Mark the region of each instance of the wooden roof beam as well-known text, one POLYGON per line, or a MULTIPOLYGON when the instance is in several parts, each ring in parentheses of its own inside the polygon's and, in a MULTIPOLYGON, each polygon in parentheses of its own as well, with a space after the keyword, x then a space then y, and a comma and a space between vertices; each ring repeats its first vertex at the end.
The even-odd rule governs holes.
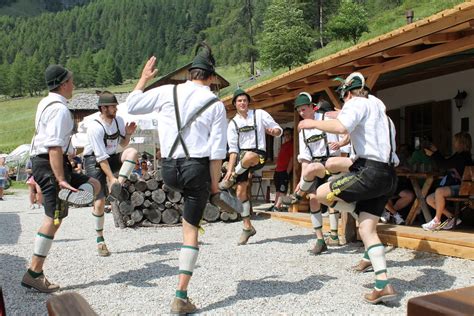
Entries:
POLYGON ((288 90, 292 90, 305 87, 309 84, 304 81, 295 81, 297 82, 292 82, 284 86, 288 90))
POLYGON ((339 97, 335 91, 329 87, 328 87, 324 89, 326 93, 330 99, 331 103, 333 104, 335 108, 341 109, 342 107, 342 103, 339 99, 339 97))
POLYGON ((380 56, 376 56, 374 57, 369 57, 360 59, 353 62, 353 65, 356 67, 365 67, 370 66, 381 63, 385 62, 386 60, 384 57, 380 56))
POLYGON ((412 54, 420 50, 422 48, 418 45, 413 45, 415 46, 404 46, 392 48, 382 52, 382 56, 385 58, 390 58, 404 56, 412 54))
POLYGON ((367 79, 366 80, 366 86, 370 89, 372 90, 375 85, 375 84, 378 79, 380 75, 380 73, 374 73, 370 75, 369 75, 367 79))
POLYGON ((287 92, 287 89, 285 88, 277 88, 279 89, 274 89, 269 91, 268 93, 271 97, 283 94, 287 92))
POLYGON ((312 84, 318 82, 324 81, 332 78, 326 74, 316 74, 318 75, 313 75, 306 78, 302 81, 305 82, 307 84, 312 84))
POLYGON ((335 76, 340 75, 349 74, 355 71, 357 69, 353 66, 341 66, 343 67, 338 67, 330 69, 327 71, 326 72, 327 75, 332 77, 335 76))
POLYGON ((451 32, 447 33, 439 33, 430 35, 426 37, 422 40, 424 44, 430 45, 431 44, 438 44, 452 41, 457 39, 461 37, 462 36, 460 32, 451 32))

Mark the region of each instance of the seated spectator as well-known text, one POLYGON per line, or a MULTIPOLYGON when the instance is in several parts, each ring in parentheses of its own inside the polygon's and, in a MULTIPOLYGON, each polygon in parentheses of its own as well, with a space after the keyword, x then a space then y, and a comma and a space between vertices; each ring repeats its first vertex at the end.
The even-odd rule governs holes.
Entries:
POLYGON ((140 164, 141 172, 141 176, 144 176, 147 172, 148 174, 148 165, 147 161, 143 161, 143 159, 140 164))
POLYGON ((447 170, 445 177, 441 180, 440 185, 435 192, 429 195, 426 200, 429 205, 436 210, 435 217, 429 222, 422 225, 423 229, 428 230, 451 229, 462 222, 459 218, 456 222, 452 213, 446 209, 446 197, 455 196, 459 194, 460 185, 465 166, 472 165, 471 151, 472 143, 470 134, 465 132, 461 132, 454 135, 453 146, 455 153, 448 158, 444 158, 434 145, 424 149, 426 153, 439 168, 447 170), (442 214, 448 218, 445 222, 441 222, 442 214))
POLYGON ((134 170, 131 172, 136 174, 140 177, 142 176, 142 172, 141 165, 137 159, 134 170))
POLYGON ((289 184, 291 177, 292 168, 293 164, 293 129, 289 128, 284 128, 282 136, 282 145, 277 158, 276 166, 274 176, 274 182, 276 190, 275 200, 275 204, 270 207, 269 211, 281 211, 285 210, 282 205, 281 197, 284 197, 287 193, 289 184))

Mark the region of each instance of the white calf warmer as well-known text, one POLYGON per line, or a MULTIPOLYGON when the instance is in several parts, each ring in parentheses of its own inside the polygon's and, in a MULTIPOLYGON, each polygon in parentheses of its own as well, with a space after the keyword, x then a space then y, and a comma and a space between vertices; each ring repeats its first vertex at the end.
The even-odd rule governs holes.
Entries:
POLYGON ((48 236, 39 232, 38 232, 35 238, 34 249, 34 254, 35 256, 45 258, 49 252, 50 249, 52 245, 54 237, 50 236, 48 236))
POLYGON ((320 229, 322 228, 323 222, 322 214, 320 210, 315 212, 311 211, 311 215, 310 215, 313 226, 313 227, 315 230, 320 229))
POLYGON ((330 230, 333 231, 337 231, 338 229, 338 223, 339 213, 337 212, 333 212, 335 213, 329 213, 330 230))
POLYGON ((369 247, 368 246, 367 252, 373 267, 375 274, 377 275, 382 273, 387 272, 386 265, 385 252, 384 245, 382 244, 375 244, 369 247))
POLYGON ((197 259, 199 251, 200 250, 196 247, 191 246, 183 245, 180 252, 179 259, 179 274, 181 274, 192 275, 197 259))
POLYGON ((235 168, 235 173, 239 175, 244 173, 247 169, 242 166, 241 162, 239 162, 235 168))
POLYGON ((300 183, 300 190, 306 192, 308 192, 310 189, 314 181, 315 180, 308 181, 303 178, 300 183))
POLYGON ((251 209, 250 201, 246 200, 248 201, 246 201, 242 203, 243 211, 241 215, 243 217, 249 217, 250 215, 250 207, 251 209))
POLYGON ((122 165, 119 171, 119 177, 122 177, 128 179, 128 178, 134 169, 136 165, 135 161, 127 160, 125 160, 122 164, 122 165))
POLYGON ((93 213, 92 214, 94 217, 95 225, 97 233, 98 232, 103 231, 104 224, 105 220, 105 218, 104 214, 100 215, 97 215, 93 213))

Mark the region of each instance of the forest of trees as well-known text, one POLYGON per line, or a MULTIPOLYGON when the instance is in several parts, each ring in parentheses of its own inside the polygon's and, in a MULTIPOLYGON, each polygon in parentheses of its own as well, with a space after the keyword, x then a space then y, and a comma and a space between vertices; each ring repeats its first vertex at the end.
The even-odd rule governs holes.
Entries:
MULTIPOLYGON (((158 57, 157 67, 163 75, 190 61, 196 43, 205 39, 212 47, 219 66, 261 60, 264 65, 271 68, 286 67, 290 68, 305 62, 309 52, 324 45, 338 34, 325 29, 331 18, 337 14, 338 8, 348 3, 359 5, 362 9, 377 6, 397 5, 401 0, 368 0, 364 1, 340 0, 191 0, 186 1, 164 0, 95 0, 86 5, 55 13, 47 13, 32 17, 0 16, 0 41, 2 45, 0 52, 0 95, 19 96, 36 94, 44 89, 43 72, 48 64, 61 63, 75 72, 75 84, 79 87, 102 87, 120 83, 125 79, 137 77, 143 64, 151 54, 158 57)), ((255 70, 251 67, 249 74, 255 70)))

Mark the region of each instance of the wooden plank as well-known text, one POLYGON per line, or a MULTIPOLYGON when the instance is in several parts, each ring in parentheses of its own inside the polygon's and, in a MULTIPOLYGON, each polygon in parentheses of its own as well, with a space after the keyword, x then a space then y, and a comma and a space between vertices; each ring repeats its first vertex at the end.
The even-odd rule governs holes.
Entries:
POLYGON ((297 81, 295 82, 290 83, 286 85, 285 84, 285 88, 291 90, 305 87, 309 84, 304 81, 297 81))
POLYGON ((415 46, 404 46, 392 48, 382 52, 382 56, 385 58, 390 58, 404 56, 412 54, 422 49, 422 47, 418 45, 413 45, 415 46))
POLYGON ((438 44, 447 42, 455 40, 460 38, 463 35, 459 32, 451 32, 447 33, 439 33, 430 35, 424 38, 423 38, 422 42, 427 45, 434 44, 438 44))
POLYGON ((270 96, 271 97, 283 94, 287 92, 288 90, 285 88, 277 88, 279 89, 274 89, 269 91, 268 93, 270 96))
POLYGON ((366 82, 366 86, 370 89, 372 90, 380 75, 380 73, 373 73, 367 78, 366 82))
POLYGON ((356 67, 365 67, 370 66, 381 63, 385 62, 387 60, 382 56, 377 56, 373 57, 368 57, 357 60, 353 62, 353 65, 356 67))
POLYGON ((308 77, 303 80, 305 83, 310 84, 327 80, 331 79, 331 77, 326 74, 316 74, 318 75, 313 75, 308 77))
POLYGON ((446 244, 446 243, 428 240, 420 240, 407 237, 395 236, 391 235, 387 235, 383 233, 378 233, 379 237, 384 244, 393 245, 397 247, 405 248, 414 250, 434 253, 438 254, 451 256, 458 257, 466 259, 474 260, 474 248, 470 247, 462 246, 458 246, 454 247, 450 244, 446 244))
POLYGON ((357 235, 356 222, 352 215, 351 215, 346 212, 341 212, 341 228, 339 232, 339 235, 344 236, 345 241, 347 242, 351 242, 356 240, 357 235))
POLYGON ((355 71, 356 71, 356 69, 355 67, 350 65, 351 66, 345 66, 333 68, 326 71, 327 75, 331 76, 335 76, 340 75, 349 74, 355 71))
POLYGON ((333 89, 329 88, 325 88, 324 90, 330 99, 331 103, 333 104, 335 108, 341 109, 342 107, 342 103, 339 98, 339 97, 333 89))
MULTIPOLYGON (((331 55, 295 69, 279 76, 266 81, 253 87, 247 91, 251 95, 261 93, 297 80, 300 80, 316 73, 320 73, 331 68, 338 67, 352 62, 356 60, 376 54, 386 50, 392 48, 414 41, 443 30, 451 28, 462 23, 471 21, 474 14, 474 2, 467 2, 442 12, 411 24, 402 27, 398 29, 331 55)), ((223 100, 226 104, 231 97, 227 97, 223 100)))

